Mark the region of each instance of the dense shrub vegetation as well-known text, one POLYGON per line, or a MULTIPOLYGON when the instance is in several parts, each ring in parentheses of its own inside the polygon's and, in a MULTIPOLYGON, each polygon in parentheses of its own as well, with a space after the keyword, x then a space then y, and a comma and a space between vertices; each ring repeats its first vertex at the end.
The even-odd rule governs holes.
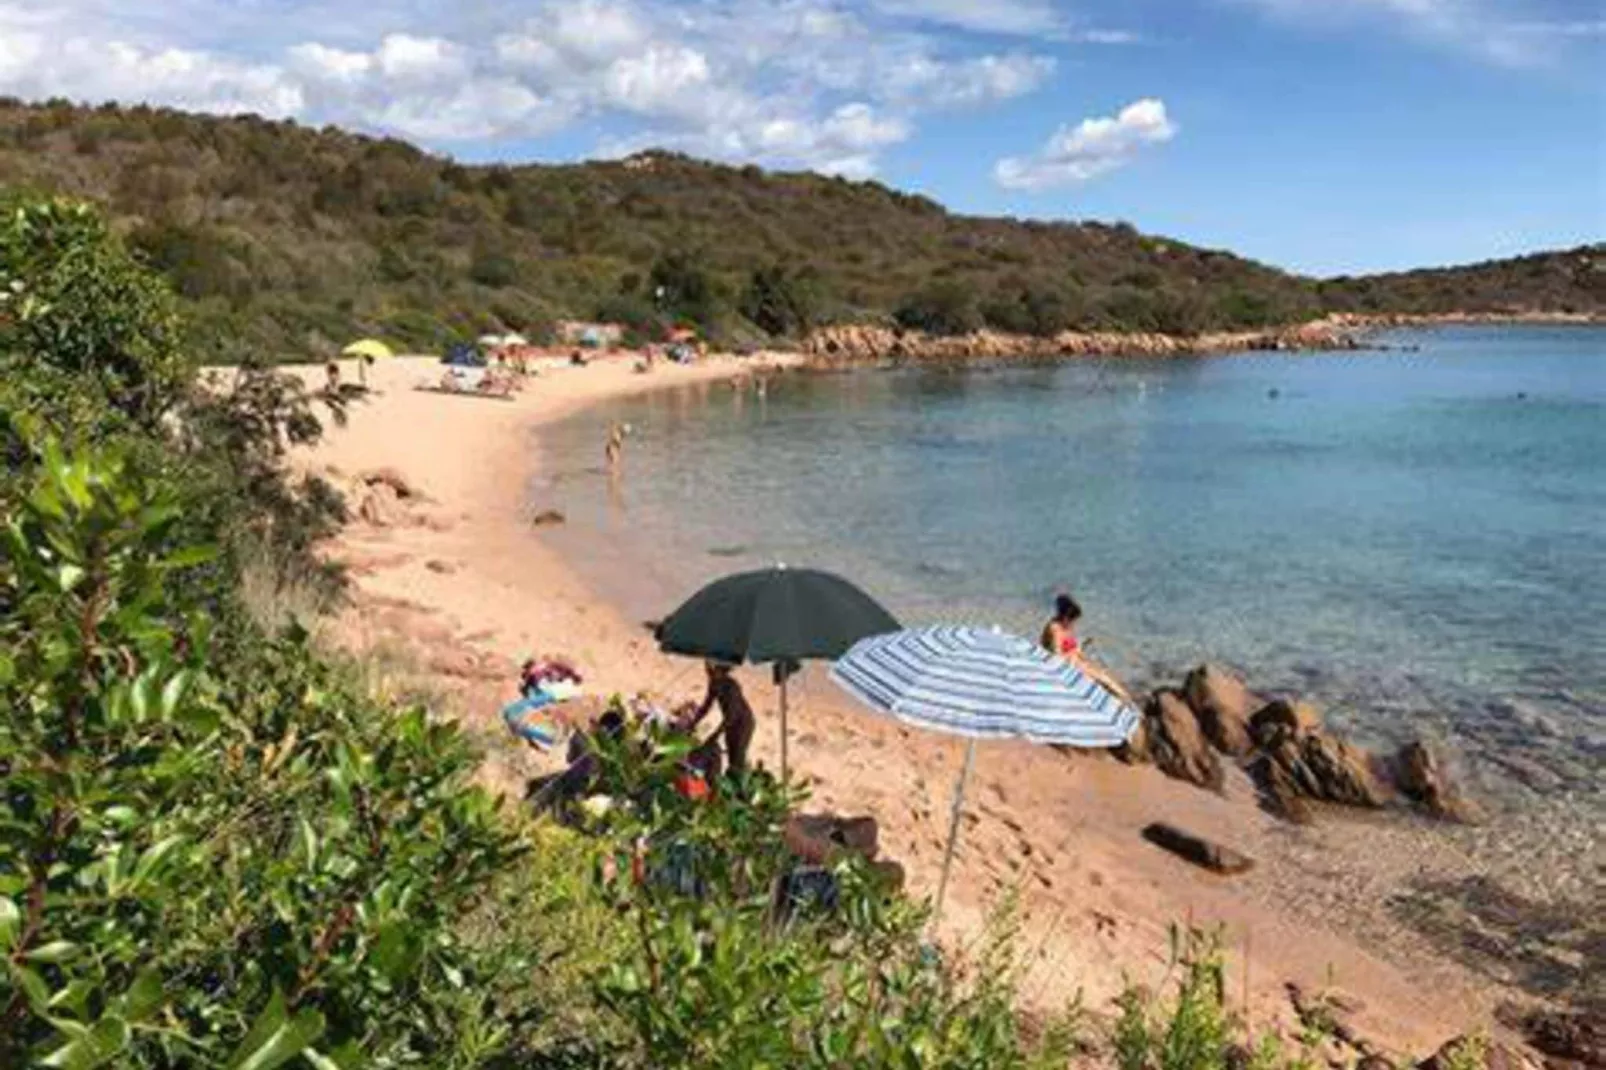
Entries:
POLYGON ((870 183, 711 165, 668 153, 570 166, 463 166, 397 142, 250 118, 219 119, 153 109, 0 103, 0 185, 73 194, 103 202, 131 243, 174 287, 210 360, 256 354, 278 359, 313 359, 360 335, 379 334, 408 347, 437 347, 450 338, 506 327, 531 334, 556 317, 605 317, 649 333, 676 319, 690 321, 730 343, 767 334, 795 336, 824 321, 890 319, 943 332, 979 326, 1046 334, 1070 328, 1191 331, 1285 323, 1330 310, 1606 309, 1600 249, 1451 271, 1314 283, 1231 255, 1142 234, 1126 224, 1024 222, 954 216, 929 200, 870 183))

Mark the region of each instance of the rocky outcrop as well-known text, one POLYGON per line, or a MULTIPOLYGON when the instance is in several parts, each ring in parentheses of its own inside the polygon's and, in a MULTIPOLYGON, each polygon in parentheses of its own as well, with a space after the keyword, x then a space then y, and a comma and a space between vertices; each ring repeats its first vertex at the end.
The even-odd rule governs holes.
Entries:
POLYGON ((1543 1010, 1530 1013, 1522 1022, 1522 1029, 1529 1043, 1546 1057, 1547 1070, 1603 1070, 1606 1066, 1606 1012, 1569 1012, 1543 1010))
POLYGON ((802 347, 815 367, 827 367, 891 361, 909 361, 942 363, 1043 360, 1092 355, 1187 356, 1265 350, 1350 350, 1363 348, 1353 327, 1335 318, 1288 327, 1249 331, 1178 335, 1147 332, 1064 332, 1051 336, 1021 335, 985 330, 963 335, 938 336, 877 324, 845 324, 822 328, 809 336, 802 347))
POLYGON ((1322 730, 1322 720, 1319 710, 1307 703, 1278 699, 1264 706, 1250 718, 1249 728, 1250 736, 1256 746, 1265 747, 1272 745, 1285 735, 1294 737, 1322 730))
POLYGON ((362 522, 374 527, 389 527, 401 525, 409 519, 408 506, 425 500, 421 492, 396 469, 385 467, 363 472, 355 477, 351 484, 348 500, 355 503, 352 512, 362 522))
POLYGON ((1234 675, 1216 666, 1204 664, 1189 674, 1184 684, 1183 693, 1205 736, 1222 753, 1235 757, 1246 756, 1253 748, 1249 727, 1250 714, 1261 704, 1234 675))
POLYGON ((1417 1070, 1454 1070, 1458 1067, 1473 1065, 1488 1070, 1545 1070, 1543 1064, 1531 1054, 1517 1047, 1475 1036, 1459 1036, 1447 1042, 1431 1056, 1417 1064, 1417 1070))
POLYGON ((1440 757, 1419 740, 1400 747, 1391 764, 1394 782, 1401 792, 1435 817, 1465 823, 1475 823, 1481 819, 1481 814, 1471 802, 1463 797, 1452 783, 1448 771, 1440 757))
POLYGON ((1252 859, 1234 850, 1166 823, 1153 823, 1144 828, 1141 834, 1144 839, 1196 865, 1222 875, 1234 875, 1249 871, 1255 864, 1252 859))
POLYGON ((1310 732, 1298 737, 1283 737, 1263 755, 1287 780, 1300 795, 1308 799, 1358 807, 1377 808, 1383 806, 1385 795, 1372 771, 1370 754, 1358 747, 1322 732, 1310 732))
POLYGON ((1224 773, 1219 757, 1205 740, 1194 714, 1180 695, 1172 690, 1155 693, 1146 707, 1144 719, 1128 748, 1131 760, 1149 760, 1168 775, 1217 791, 1223 789, 1224 773))

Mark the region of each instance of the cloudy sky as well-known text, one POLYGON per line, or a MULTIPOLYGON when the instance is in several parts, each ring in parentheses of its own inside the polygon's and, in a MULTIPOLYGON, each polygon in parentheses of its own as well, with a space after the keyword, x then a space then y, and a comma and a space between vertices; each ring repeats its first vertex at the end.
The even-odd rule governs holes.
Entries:
POLYGON ((454 3, 417 0, 0 0, 0 94, 148 102, 222 113, 244 111, 395 134, 465 160, 572 160, 665 146, 712 158, 875 178, 974 213, 1113 219, 1321 274, 1467 260, 1606 237, 1606 0, 460 0, 454 3))

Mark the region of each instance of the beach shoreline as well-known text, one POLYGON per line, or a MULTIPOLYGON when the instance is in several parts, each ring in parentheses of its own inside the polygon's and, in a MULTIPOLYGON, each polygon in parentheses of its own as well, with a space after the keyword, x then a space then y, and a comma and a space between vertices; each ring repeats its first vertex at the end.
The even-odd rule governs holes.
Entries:
MULTIPOLYGON (((1220 796, 1099 756, 1070 758, 1021 744, 983 748, 944 932, 956 944, 980 934, 989 911, 1011 893, 1021 902, 1027 1004, 1050 1009, 1081 994, 1099 1011, 1128 978, 1153 983, 1164 974, 1169 924, 1221 925, 1256 1023, 1293 1025, 1285 986, 1320 990, 1332 980, 1358 1004, 1356 1029, 1398 1053, 1430 1051, 1451 1036, 1488 1023, 1502 991, 1401 932, 1378 933, 1382 911, 1368 910, 1413 873, 1456 874, 1459 861, 1417 821, 1397 816, 1334 818, 1309 829, 1294 829, 1259 810, 1247 779, 1233 775, 1220 796), (1216 878, 1142 845, 1137 834, 1150 821, 1169 819, 1246 851, 1262 864, 1244 878, 1216 878)), ((421 359, 380 363, 369 374, 375 393, 353 408, 348 424, 298 459, 305 469, 349 489, 364 474, 387 469, 412 492, 399 509, 378 523, 359 515, 330 549, 352 571, 353 604, 332 627, 332 640, 426 684, 491 750, 487 780, 514 798, 542 763, 512 746, 495 713, 513 693, 516 659, 531 653, 572 657, 600 694, 654 690, 675 701, 696 695, 696 665, 657 654, 644 627, 592 590, 566 555, 531 528, 544 504, 528 496, 545 462, 535 441, 541 429, 586 407, 644 390, 727 382, 760 367, 795 367, 801 357, 719 358, 637 375, 628 358, 608 358, 584 368, 553 368, 509 403, 411 390, 439 366, 421 359)), ((851 710, 808 683, 793 722, 793 763, 813 789, 812 807, 877 817, 886 853, 906 865, 914 895, 931 892, 957 747, 851 710)), ((759 672, 747 680, 761 720, 754 756, 770 766, 776 762, 772 691, 759 672)))

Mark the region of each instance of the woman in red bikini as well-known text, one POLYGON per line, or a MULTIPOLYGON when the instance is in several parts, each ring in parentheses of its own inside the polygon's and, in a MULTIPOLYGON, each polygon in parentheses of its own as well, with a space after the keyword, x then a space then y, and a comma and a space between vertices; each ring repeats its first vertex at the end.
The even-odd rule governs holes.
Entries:
POLYGON ((1069 594, 1061 594, 1056 597, 1054 617, 1044 626, 1040 641, 1045 651, 1073 660, 1080 654, 1081 645, 1075 630, 1083 611, 1069 594))
POLYGON ((1075 631, 1082 614, 1081 607, 1068 593, 1056 596, 1054 616, 1044 627, 1040 641, 1042 647, 1051 654, 1061 657, 1128 704, 1134 704, 1133 697, 1126 687, 1105 668, 1089 660, 1086 656, 1082 642, 1075 631))

